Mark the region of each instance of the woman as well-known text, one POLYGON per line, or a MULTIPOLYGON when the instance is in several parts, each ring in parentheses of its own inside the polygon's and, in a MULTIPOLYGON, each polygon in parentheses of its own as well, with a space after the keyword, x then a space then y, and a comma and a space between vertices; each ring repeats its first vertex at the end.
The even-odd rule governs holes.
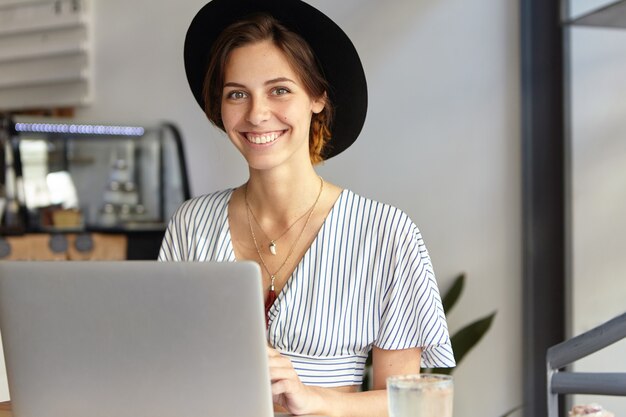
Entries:
POLYGON ((239 187, 195 198, 183 204, 171 219, 160 253, 160 260, 236 261, 253 259, 261 265, 266 296, 270 372, 274 402, 294 414, 322 414, 330 416, 381 416, 387 414, 385 380, 388 375, 417 373, 421 367, 455 366, 446 325, 430 259, 417 228, 401 210, 365 198, 324 180, 314 171, 314 165, 343 151, 356 139, 364 122, 367 105, 367 91, 363 70, 356 50, 344 32, 326 16, 300 0, 213 0, 198 13, 188 31, 185 47, 186 72, 193 93, 211 122, 224 131, 249 165, 249 180, 239 187), (363 377, 365 361, 371 348, 373 357, 373 391, 357 392, 363 377))

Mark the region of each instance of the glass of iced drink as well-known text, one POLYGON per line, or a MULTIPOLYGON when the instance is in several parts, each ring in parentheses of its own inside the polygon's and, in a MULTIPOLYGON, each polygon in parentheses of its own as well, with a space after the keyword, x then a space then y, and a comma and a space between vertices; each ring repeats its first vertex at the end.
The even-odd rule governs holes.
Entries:
POLYGON ((416 374, 410 375, 391 376, 387 380, 388 403, 389 417, 452 417, 453 403, 453 380, 451 376, 439 374, 416 374))

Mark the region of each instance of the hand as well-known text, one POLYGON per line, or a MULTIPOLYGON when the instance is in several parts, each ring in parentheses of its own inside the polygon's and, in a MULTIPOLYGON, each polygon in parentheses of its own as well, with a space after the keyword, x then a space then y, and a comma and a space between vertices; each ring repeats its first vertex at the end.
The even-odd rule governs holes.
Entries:
POLYGON ((271 388, 274 402, 288 410, 292 414, 297 415, 314 413, 315 391, 301 382, 289 358, 282 355, 273 348, 269 347, 267 349, 268 354, 271 383, 271 388))

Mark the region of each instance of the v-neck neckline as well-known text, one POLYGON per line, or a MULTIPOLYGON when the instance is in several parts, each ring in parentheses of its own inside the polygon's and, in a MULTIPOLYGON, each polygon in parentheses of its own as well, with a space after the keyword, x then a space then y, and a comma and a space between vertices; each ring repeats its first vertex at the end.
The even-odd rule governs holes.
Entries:
MULTIPOLYGON (((277 297, 270 309, 270 313, 278 303, 284 296, 285 291, 289 289, 297 271, 298 271, 306 259, 310 257, 311 248, 315 246, 325 230, 330 219, 344 197, 350 190, 343 188, 328 212, 315 236, 290 275, 283 286, 280 292, 276 293, 277 297)), ((226 238, 228 247, 228 251, 231 255, 231 259, 228 261, 239 261, 236 257, 232 239, 229 215, 229 204, 235 189, 232 189, 225 205, 225 210, 226 238)))

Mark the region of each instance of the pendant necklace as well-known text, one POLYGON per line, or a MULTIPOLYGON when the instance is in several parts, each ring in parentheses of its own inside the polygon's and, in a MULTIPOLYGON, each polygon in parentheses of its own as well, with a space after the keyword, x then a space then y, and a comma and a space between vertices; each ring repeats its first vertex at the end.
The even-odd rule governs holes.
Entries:
POLYGON ((269 311, 277 297, 275 290, 275 282, 276 276, 286 264, 294 252, 306 229, 311 219, 313 213, 322 193, 324 185, 324 181, 322 177, 320 177, 320 188, 316 199, 311 207, 307 212, 307 216, 305 224, 291 247, 283 262, 274 273, 271 273, 264 259, 258 244, 251 221, 251 211, 247 197, 247 183, 245 190, 245 199, 248 225, 249 225, 251 235, 258 255, 262 265, 270 278, 270 284, 267 298, 265 302, 266 326, 269 326, 269 311))
POLYGON ((246 199, 245 201, 247 209, 251 213, 252 218, 264 235, 267 240, 269 240, 268 248, 270 253, 275 256, 277 255, 277 246, 276 242, 284 236, 288 232, 302 219, 310 212, 311 208, 306 211, 291 224, 281 235, 274 239, 270 239, 269 237, 262 227, 248 203, 247 194, 246 195, 246 199))

